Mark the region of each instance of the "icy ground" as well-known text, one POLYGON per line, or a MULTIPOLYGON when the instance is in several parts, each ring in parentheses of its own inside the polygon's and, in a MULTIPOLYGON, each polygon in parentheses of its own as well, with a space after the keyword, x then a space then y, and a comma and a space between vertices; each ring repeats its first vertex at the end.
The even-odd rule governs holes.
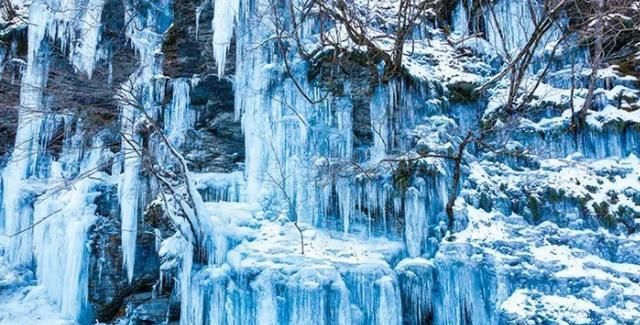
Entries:
MULTIPOLYGON (((4 256, 0 255, 0 302, 0 324, 13 325, 17 324, 50 325, 67 325, 74 324, 74 321, 63 318, 58 308, 47 296, 46 288, 42 286, 37 286, 36 280, 33 274, 30 270, 16 268, 8 264, 4 256)), ((4 251, 6 238, 0 239, 0 251, 4 251)))
POLYGON ((627 235, 626 229, 585 229, 590 218, 605 218, 600 207, 606 204, 608 213, 616 213, 620 217, 626 212, 625 217, 636 218, 629 223, 635 225, 638 220, 637 190, 640 185, 640 172, 637 158, 632 155, 628 158, 586 161, 578 157, 574 159, 541 161, 541 170, 515 171, 503 165, 493 164, 475 165, 469 179, 477 187, 465 191, 466 198, 472 205, 463 204, 464 208, 458 211, 468 219, 467 229, 453 235, 453 240, 443 242, 435 258, 436 264, 461 262, 469 267, 480 268, 488 272, 490 280, 483 284, 492 288, 503 321, 510 323, 544 322, 549 321, 561 324, 637 324, 640 318, 640 253, 637 249, 640 244, 640 234, 627 235), (519 191, 534 193, 530 198, 539 195, 543 202, 540 207, 529 202, 523 212, 526 218, 514 212, 506 215, 499 210, 507 210, 505 202, 517 200, 519 191), (492 209, 476 195, 483 191, 497 193, 492 209), (538 209, 537 224, 532 226, 532 209, 538 209))

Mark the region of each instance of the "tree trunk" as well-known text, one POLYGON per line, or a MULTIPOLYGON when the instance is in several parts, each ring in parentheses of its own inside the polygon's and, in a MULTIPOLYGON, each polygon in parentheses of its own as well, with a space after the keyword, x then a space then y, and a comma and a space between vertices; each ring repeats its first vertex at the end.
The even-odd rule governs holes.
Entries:
POLYGON ((603 24, 602 20, 603 4, 603 0, 596 0, 596 17, 595 26, 594 47, 592 55, 592 71, 589 80, 588 92, 583 106, 578 114, 580 119, 584 119, 587 113, 592 107, 593 100, 599 69, 602 63, 603 49, 603 24))
POLYGON ((462 172, 461 168, 464 151, 466 147, 472 140, 472 134, 473 133, 469 132, 460 145, 458 149, 458 153, 454 159, 454 172, 452 182, 451 190, 448 201, 446 207, 446 212, 448 219, 448 227, 450 231, 453 231, 454 221, 454 211, 453 209, 458 196, 458 189, 462 172))

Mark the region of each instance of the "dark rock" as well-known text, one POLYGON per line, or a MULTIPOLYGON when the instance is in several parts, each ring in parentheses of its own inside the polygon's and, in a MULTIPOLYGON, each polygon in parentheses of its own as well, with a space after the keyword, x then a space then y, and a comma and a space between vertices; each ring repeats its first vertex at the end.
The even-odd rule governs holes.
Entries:
POLYGON ((478 83, 461 80, 447 85, 450 93, 450 101, 454 103, 466 103, 473 102, 479 98, 478 94, 474 91, 479 85, 478 83))
POLYGON ((25 63, 27 38, 26 30, 22 29, 12 29, 4 30, 0 25, 0 138, 4 139, 0 143, 0 167, 6 163, 7 157, 14 145, 18 116, 18 110, 19 100, 21 71, 25 63))
MULTIPOLYGON (((196 10, 202 1, 186 0, 174 2, 174 20, 171 28, 166 34, 163 50, 165 57, 163 69, 164 74, 172 78, 185 77, 190 77, 195 74, 202 75, 217 73, 216 64, 213 59, 212 34, 211 22, 213 17, 213 9, 210 1, 201 12, 199 22, 199 29, 196 34, 196 10)), ((225 74, 232 75, 235 70, 235 45, 233 41, 230 45, 225 74)))
POLYGON ((349 99, 352 105, 352 121, 354 157, 357 161, 363 161, 367 159, 368 149, 372 145, 374 137, 371 125, 370 111, 369 107, 373 90, 378 82, 379 76, 374 62, 369 62, 367 57, 360 53, 349 53, 336 59, 330 53, 317 59, 311 68, 308 77, 326 91, 330 91, 337 102, 344 98, 349 99))
POLYGON ((169 297, 155 298, 148 294, 140 294, 132 297, 131 303, 137 306, 133 311, 129 319, 131 324, 158 324, 163 323, 166 321, 177 321, 179 318, 180 312, 179 308, 180 306, 178 301, 169 297))
MULTIPOLYGON (((102 216, 90 231, 91 249, 89 271, 89 299, 97 319, 101 321, 110 321, 126 312, 125 305, 131 295, 149 292, 159 281, 159 260, 156 250, 156 240, 155 233, 144 219, 139 221, 136 251, 136 261, 134 271, 134 278, 129 282, 124 269, 121 245, 121 231, 119 225, 119 204, 117 194, 117 190, 114 186, 103 188, 101 195, 96 198, 97 212, 102 216)), ((171 286, 167 285, 164 292, 171 292, 171 286)), ((164 228, 163 233, 171 233, 170 229, 164 228)), ((151 220, 155 225, 160 226, 157 221, 151 220)))

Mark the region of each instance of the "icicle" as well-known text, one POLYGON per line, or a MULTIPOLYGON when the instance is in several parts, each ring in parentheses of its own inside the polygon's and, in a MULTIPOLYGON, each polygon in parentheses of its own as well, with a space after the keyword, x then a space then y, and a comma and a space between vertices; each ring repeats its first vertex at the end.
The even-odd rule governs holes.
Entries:
POLYGON ((225 69, 227 53, 233 36, 234 26, 237 18, 240 2, 239 0, 214 0, 214 15, 212 23, 213 29, 213 48, 214 56, 217 66, 218 77, 222 78, 225 69))
POLYGON ((391 276, 385 276, 375 282, 379 289, 379 303, 377 313, 377 324, 382 325, 401 325, 400 295, 395 278, 391 276))
POLYGON ((436 258, 437 278, 437 294, 434 300, 437 308, 434 308, 434 323, 439 325, 452 324, 460 324, 468 322, 472 324, 494 324, 495 310, 492 306, 500 305, 497 299, 497 285, 495 272, 485 263, 481 263, 477 256, 473 256, 473 248, 465 245, 451 245, 444 248, 436 258))
POLYGON ((338 196, 338 205, 340 213, 343 223, 343 232, 348 233, 350 227, 351 213, 353 210, 353 204, 352 198, 351 187, 348 179, 344 178, 339 178, 336 183, 336 187, 338 196))
POLYGON ((209 324, 220 324, 222 325, 227 324, 227 308, 226 304, 227 296, 226 287, 227 289, 228 274, 229 270, 227 265, 223 267, 214 269, 210 273, 210 290, 207 308, 209 309, 208 316, 208 320, 209 324))
POLYGON ((395 270, 398 275, 402 298, 402 304, 404 320, 407 324, 416 325, 424 324, 428 320, 432 319, 433 314, 432 305, 432 297, 435 286, 435 267, 433 262, 422 258, 404 259, 396 266, 395 270))
MULTIPOLYGON (((122 151, 123 167, 124 171, 121 176, 118 188, 120 201, 122 249, 123 253, 123 266, 126 270, 129 281, 133 279, 135 261, 138 215, 140 209, 138 195, 140 192, 140 184, 139 175, 141 160, 140 154, 141 150, 140 145, 141 139, 136 129, 138 124, 136 122, 137 118, 136 109, 130 105, 122 105, 121 121, 122 125, 122 151)), ((132 90, 123 90, 125 96, 131 96, 132 90)))
POLYGON ((72 63, 77 69, 86 73, 90 79, 96 62, 98 42, 100 41, 100 32, 101 26, 100 19, 105 1, 103 0, 89 0, 83 13, 82 17, 78 22, 79 35, 82 35, 81 39, 76 39, 72 44, 76 43, 72 56, 72 63))
POLYGON ((379 264, 370 264, 354 265, 349 268, 344 276, 345 282, 350 294, 350 301, 353 307, 356 311, 353 321, 359 324, 400 324, 401 315, 399 290, 397 282, 393 275, 393 271, 385 264, 377 263, 379 264))
POLYGON ((388 108, 389 101, 388 94, 384 86, 380 85, 375 90, 370 105, 370 109, 371 127, 373 135, 373 146, 371 149, 371 157, 370 159, 372 163, 377 163, 384 158, 386 154, 387 144, 389 140, 389 117, 388 108))
POLYGON ((184 138, 187 129, 191 128, 195 123, 195 112, 190 107, 190 88, 188 79, 176 79, 173 84, 173 99, 171 104, 165 115, 164 131, 168 138, 175 147, 180 147, 184 142, 184 138))
POLYGON ((278 319, 278 322, 283 323, 306 325, 317 324, 350 324, 351 320, 348 312, 350 304, 346 292, 346 287, 339 274, 334 270, 330 268, 319 267, 303 268, 288 279, 285 285, 284 292, 284 312, 279 315, 285 317, 285 319, 278 319))
POLYGON ((423 244, 426 239, 426 235, 428 224, 428 218, 425 207, 425 197, 423 193, 424 189, 424 181, 421 180, 419 187, 412 187, 407 190, 405 202, 405 231, 406 243, 409 256, 414 257, 420 256, 422 253, 423 244))

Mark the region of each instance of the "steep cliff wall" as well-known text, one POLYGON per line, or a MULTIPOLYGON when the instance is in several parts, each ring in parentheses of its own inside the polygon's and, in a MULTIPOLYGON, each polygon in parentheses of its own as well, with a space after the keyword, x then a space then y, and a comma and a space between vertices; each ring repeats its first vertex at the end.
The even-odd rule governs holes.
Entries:
MULTIPOLYGON (((400 61, 393 42, 403 26, 398 16, 403 1, 349 2, 344 12, 366 23, 367 42, 353 35, 335 7, 303 10, 310 3, 231 0, 193 1, 114 1, 0 0, 9 11, 0 11, 0 122, 1 188, 0 323, 227 324, 417 324, 634 323, 640 316, 640 259, 637 232, 640 228, 640 66, 635 36, 622 32, 597 70, 593 70, 594 46, 589 34, 568 34, 578 24, 570 6, 558 11, 540 37, 534 37, 552 9, 525 1, 441 1, 422 11, 404 37, 400 61), (539 43, 522 51, 533 38, 539 43)), ((640 8, 631 0, 625 14, 640 8)))

